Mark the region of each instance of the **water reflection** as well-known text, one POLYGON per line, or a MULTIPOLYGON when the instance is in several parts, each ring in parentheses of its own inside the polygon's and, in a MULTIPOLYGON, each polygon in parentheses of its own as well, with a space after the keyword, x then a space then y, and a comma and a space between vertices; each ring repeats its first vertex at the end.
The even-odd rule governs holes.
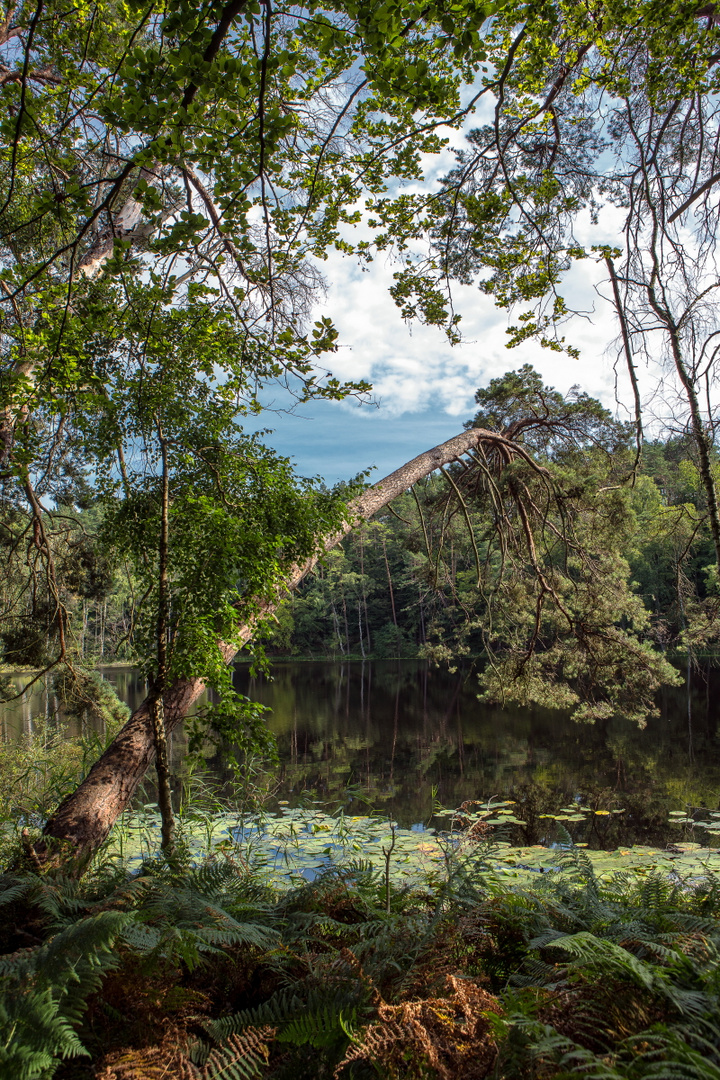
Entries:
MULTIPOLYGON (((340 799, 348 787, 374 806, 384 808, 406 826, 430 819, 434 800, 452 808, 471 798, 513 797, 523 803, 523 816, 538 821, 525 840, 535 843, 543 829, 540 816, 578 797, 626 807, 626 815, 601 826, 616 831, 618 842, 666 840, 667 810, 686 803, 716 807, 720 796, 720 744, 717 706, 718 673, 710 670, 693 688, 693 745, 688 745, 688 706, 682 691, 672 691, 663 698, 660 716, 643 731, 620 720, 580 726, 561 713, 542 709, 503 709, 478 703, 476 680, 466 672, 446 673, 413 661, 367 663, 279 663, 273 666, 273 681, 250 678, 246 668, 237 668, 237 687, 274 709, 269 723, 278 740, 284 798, 294 799, 304 790, 313 789, 321 800, 340 799)), ((360 813, 358 800, 349 808, 360 813)))
MULTIPOLYGON (((535 843, 548 831, 542 815, 581 797, 598 805, 624 806, 626 814, 596 825, 607 833, 591 839, 593 843, 666 842, 668 811, 689 804, 718 808, 720 796, 719 672, 713 668, 694 678, 689 705, 684 689, 669 691, 661 701, 661 715, 643 731, 617 720, 580 727, 560 712, 538 709, 503 709, 478 703, 475 677, 466 672, 448 673, 413 660, 340 664, 327 662, 273 664, 273 679, 251 678, 246 664, 235 667, 237 688, 272 708, 267 722, 277 738, 280 760, 278 797, 294 804, 309 790, 320 800, 344 803, 351 813, 365 813, 368 805, 387 811, 405 827, 430 820, 435 801, 452 808, 469 799, 517 798, 528 826, 522 840, 535 843)), ((3 739, 16 739, 32 730, 36 718, 52 718, 57 708, 50 680, 42 679, 22 698, 0 709, 3 739)), ((134 708, 145 695, 145 686, 133 668, 108 666, 100 669, 124 701, 134 708)), ((186 743, 181 729, 172 737, 174 764, 180 764, 186 743)), ((220 757, 212 764, 222 776, 226 771, 220 757)), ((18 675, 15 681, 20 690, 30 677, 18 675)), ((81 734, 77 722, 70 727, 71 734, 81 734)))
MULTIPOLYGON (((77 736, 83 734, 83 721, 63 718, 60 711, 57 696, 53 691, 53 673, 38 676, 30 672, 15 672, 9 678, 17 694, 23 692, 19 697, 0 705, 0 730, 4 741, 15 741, 23 735, 32 735, 38 721, 53 721, 59 719, 64 722, 70 735, 77 736)), ((99 674, 112 684, 119 698, 133 708, 140 704, 146 693, 145 682, 136 669, 127 665, 105 665, 98 668, 99 674)))

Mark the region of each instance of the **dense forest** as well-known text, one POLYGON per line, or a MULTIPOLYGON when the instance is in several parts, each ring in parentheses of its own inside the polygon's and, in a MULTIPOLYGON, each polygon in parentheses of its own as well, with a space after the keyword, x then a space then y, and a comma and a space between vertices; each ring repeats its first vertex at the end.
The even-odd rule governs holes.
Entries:
MULTIPOLYGON (((453 497, 464 470, 451 464, 447 476, 432 474, 330 550, 312 573, 281 604, 266 629, 266 647, 269 655, 340 658, 426 657, 439 660, 467 656, 481 660, 486 650, 487 598, 478 587, 478 559, 487 564, 491 548, 492 517, 486 501, 478 491, 463 504, 453 497)), ((714 650, 713 616, 701 625, 696 616, 706 602, 718 595, 712 539, 703 516, 703 503, 692 440, 679 436, 644 442, 641 462, 635 467, 630 427, 612 450, 595 454, 593 483, 626 482, 622 533, 605 545, 608 553, 615 548, 627 562, 626 578, 648 612, 647 638, 664 651, 697 654, 714 650)), ((75 655, 83 663, 135 661, 141 658, 132 641, 142 597, 141 584, 118 554, 102 518, 102 508, 75 478, 69 477, 57 503, 65 522, 64 546, 57 562, 75 655)), ((6 620, 2 635, 5 662, 16 667, 41 667, 47 658, 51 634, 46 607, 35 600, 12 625, 6 620)), ((496 380, 477 397, 486 405, 512 387, 517 397, 547 392, 535 371, 529 367, 496 380)), ((591 454, 574 450, 562 463, 573 471, 562 482, 576 486, 587 479, 591 454)), ((1 586, 6 610, 11 612, 13 591, 19 584, 9 575, 1 586)), ((557 452, 546 460, 557 467, 557 452)))
MULTIPOLYGON (((476 553, 467 521, 457 505, 448 507, 449 482, 434 477, 391 504, 388 511, 359 529, 327 555, 318 569, 280 608, 268 642, 273 653, 303 657, 374 657, 483 658, 487 603, 478 589, 476 553)), ((647 636, 661 649, 681 653, 713 652, 716 646, 711 620, 702 633, 688 634, 688 614, 718 591, 711 536, 696 526, 701 515, 697 473, 686 439, 646 442, 642 463, 633 486, 629 490, 622 553, 627 562, 628 578, 648 613, 647 636)), ((485 559, 487 543, 481 542, 489 523, 482 507, 469 505, 472 532, 485 559)))
POLYGON ((695 662, 717 650, 720 562, 717 432, 720 16, 714 3, 646 0, 326 0, 282 6, 270 0, 20 0, 2 7, 0 37, 0 693, 7 702, 52 683, 60 714, 0 748, 0 853, 0 1080, 244 1080, 248 1077, 419 1080, 543 1080, 581 1074, 601 1080, 719 1080, 720 806, 662 806, 683 839, 659 848, 605 850, 598 822, 630 811, 583 798, 541 813, 532 800, 466 798, 435 831, 302 803, 267 811, 255 758, 273 756, 263 709, 235 686, 232 663, 240 651, 262 670, 269 654, 341 657, 416 656, 439 664, 476 663, 484 701, 562 710, 576 722, 644 726, 658 714, 658 693, 689 678, 695 662), (343 256, 365 271, 385 262, 398 317, 463 342, 462 304, 478 293, 507 319, 507 344, 534 359, 480 385, 475 416, 455 435, 370 483, 363 473, 333 487, 300 475, 255 422, 275 393, 288 405, 371 398, 364 365, 345 364, 324 271, 343 256), (577 371, 588 326, 614 362, 615 402, 551 386, 542 368, 548 355, 577 371), (95 668, 112 657, 138 666, 147 694, 131 716, 95 668), (198 760, 222 746, 231 776, 199 785, 198 760), (193 725, 175 782, 169 740, 188 716, 193 725), (62 717, 101 718, 70 739, 62 717), (586 820, 593 844, 570 831, 586 820))

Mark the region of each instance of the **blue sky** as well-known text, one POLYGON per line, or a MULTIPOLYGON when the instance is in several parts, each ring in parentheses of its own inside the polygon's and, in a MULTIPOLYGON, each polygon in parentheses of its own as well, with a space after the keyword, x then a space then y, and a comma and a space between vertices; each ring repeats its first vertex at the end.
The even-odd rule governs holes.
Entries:
MULTIPOLYGON (((312 402, 291 413, 266 411, 258 419, 257 427, 274 429, 266 441, 294 461, 303 475, 322 475, 331 484, 375 465, 374 479, 379 479, 417 454, 456 434, 474 413, 474 391, 506 371, 532 362, 547 382, 565 394, 574 384, 600 399, 622 419, 631 418, 625 406, 615 403, 632 400, 622 366, 617 381, 613 368, 618 330, 604 284, 604 265, 589 260, 576 264, 562 288, 570 307, 586 312, 567 327, 567 338, 582 351, 580 361, 527 343, 513 350, 506 349, 508 312, 496 310, 492 300, 474 287, 458 286, 454 292, 455 309, 462 317, 463 344, 451 347, 441 329, 405 324, 388 291, 397 268, 388 257, 382 256, 367 267, 351 257, 333 253, 319 267, 327 282, 327 298, 317 304, 312 318, 329 315, 339 330, 339 349, 326 360, 339 379, 365 379, 373 384, 374 404, 312 402)), ((586 214, 577 222, 577 240, 588 245, 615 242, 624 217, 621 210, 605 205, 595 225, 586 214)), ((425 162, 427 183, 446 174, 455 161, 451 146, 425 162)), ((268 394, 267 403, 280 408, 288 404, 280 392, 268 394)), ((363 223, 354 230, 353 240, 373 238, 363 223)), ((459 131, 446 132, 456 145, 463 138, 459 131)), ((478 125, 484 117, 477 113, 465 126, 478 125)), ((492 102, 483 102, 481 110, 490 108, 492 102)))
MULTIPOLYGON (((618 333, 610 307, 594 290, 601 273, 596 264, 586 263, 574 270, 565 294, 590 314, 572 321, 566 336, 582 350, 580 362, 530 343, 509 351, 506 347, 507 312, 496 310, 491 300, 472 287, 458 287, 456 299, 465 341, 453 348, 439 328, 405 324, 388 291, 395 266, 378 261, 365 273, 351 257, 333 255, 323 266, 328 285, 327 296, 314 315, 331 315, 339 331, 340 349, 327 357, 327 364, 340 379, 365 379, 373 383, 372 404, 359 405, 355 402, 311 402, 287 412, 289 398, 280 391, 266 394, 267 409, 253 426, 274 430, 265 440, 280 452, 293 458, 302 475, 321 475, 331 484, 374 466, 373 479, 379 479, 419 453, 458 433, 474 412, 474 390, 507 371, 530 361, 549 383, 564 393, 577 383, 616 412, 613 341, 618 333)), ((621 374, 619 390, 621 401, 629 398, 621 374)), ((622 407, 618 415, 629 418, 622 407)))
POLYGON ((281 453, 294 459, 300 473, 307 476, 321 475, 330 484, 351 478, 359 472, 372 467, 371 482, 380 479, 411 458, 462 431, 462 420, 443 411, 436 413, 429 409, 389 416, 387 409, 370 406, 351 406, 328 402, 317 402, 305 406, 292 415, 263 412, 261 426, 273 430, 264 440, 281 453))

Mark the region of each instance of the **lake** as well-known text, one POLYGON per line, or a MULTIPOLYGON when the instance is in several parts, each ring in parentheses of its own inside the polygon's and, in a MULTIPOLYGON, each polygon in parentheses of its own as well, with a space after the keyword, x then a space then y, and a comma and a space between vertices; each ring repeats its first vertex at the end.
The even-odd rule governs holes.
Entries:
MULTIPOLYGON (((644 731, 619 720, 579 726, 561 712, 539 709, 504 709, 479 702, 474 674, 433 669, 421 661, 387 661, 363 662, 279 662, 272 665, 272 678, 251 678, 247 665, 236 665, 235 678, 238 689, 273 709, 267 721, 277 740, 280 763, 273 805, 286 800, 291 806, 310 798, 355 814, 367 813, 368 806, 393 816, 404 828, 437 822, 436 805, 454 808, 468 800, 513 799, 526 826, 512 842, 538 843, 547 840, 559 810, 581 803, 610 813, 593 816, 577 826, 567 824, 575 839, 601 848, 633 843, 664 844, 680 833, 668 829, 669 812, 704 806, 715 811, 720 804, 720 671, 712 667, 695 675, 689 702, 684 689, 666 691, 660 702, 660 714, 644 731)), ((35 717, 53 716, 55 705, 50 687, 40 682, 23 699, 1 709, 3 737, 13 739, 32 729, 35 717)), ((107 666, 100 670, 132 708, 145 696, 142 682, 132 668, 107 666)), ((181 729, 173 738, 173 759, 179 764, 186 741, 181 729)), ((227 776, 226 761, 217 756, 211 763, 219 777, 227 776)))

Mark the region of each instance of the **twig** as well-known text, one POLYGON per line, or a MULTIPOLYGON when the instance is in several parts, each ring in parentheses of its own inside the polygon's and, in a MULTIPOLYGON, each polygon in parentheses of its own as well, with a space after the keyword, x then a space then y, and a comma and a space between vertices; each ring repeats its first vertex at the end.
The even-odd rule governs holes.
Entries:
POLYGON ((391 827, 392 843, 388 850, 383 846, 382 851, 385 858, 385 885, 386 913, 390 915, 390 862, 392 853, 396 845, 396 828, 394 823, 391 823, 391 827))

